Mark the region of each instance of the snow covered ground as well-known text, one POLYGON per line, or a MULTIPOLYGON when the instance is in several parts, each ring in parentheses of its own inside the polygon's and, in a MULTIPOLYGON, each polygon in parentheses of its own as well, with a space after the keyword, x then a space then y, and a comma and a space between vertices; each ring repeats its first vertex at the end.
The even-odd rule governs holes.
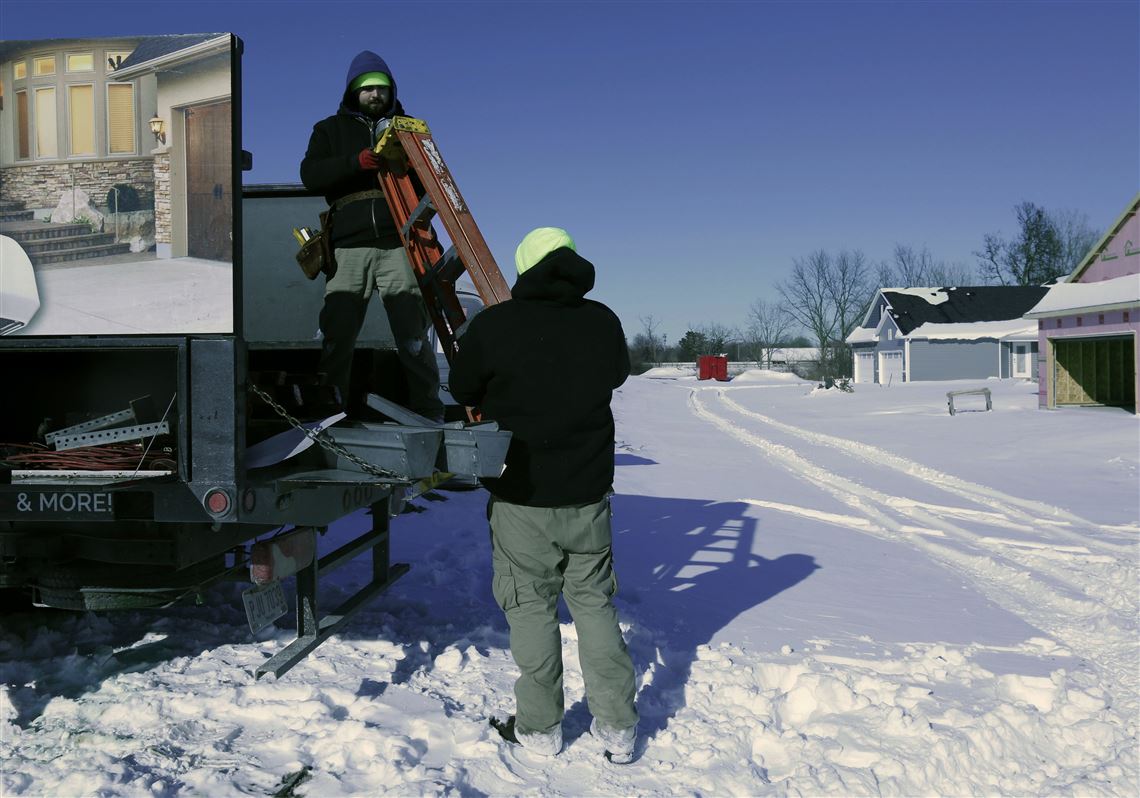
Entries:
MULTIPOLYGON (((490 559, 482 491, 445 494, 393 522, 393 557, 414 567, 389 593, 280 680, 254 681, 250 671, 290 641, 287 623, 250 638, 234 587, 213 592, 207 607, 105 616, 44 613, 5 617, 0 639, 1 795, 591 795, 1136 795, 1140 790, 1137 749, 1140 660, 1137 541, 1140 530, 1140 424, 1121 410, 1039 412, 1032 383, 989 380, 995 409, 948 416, 944 392, 983 383, 922 383, 823 391, 783 375, 753 373, 728 383, 632 378, 615 397, 618 437, 614 546, 627 639, 640 675, 641 743, 634 765, 607 765, 589 734, 573 626, 564 624, 567 676, 566 749, 552 761, 509 752, 487 725, 488 715, 511 712, 513 674, 505 624, 489 593, 490 559)), ((322 600, 328 608, 368 578, 365 565, 345 567, 322 600)), ((368 519, 355 515, 333 528, 322 543, 327 549, 368 519)))

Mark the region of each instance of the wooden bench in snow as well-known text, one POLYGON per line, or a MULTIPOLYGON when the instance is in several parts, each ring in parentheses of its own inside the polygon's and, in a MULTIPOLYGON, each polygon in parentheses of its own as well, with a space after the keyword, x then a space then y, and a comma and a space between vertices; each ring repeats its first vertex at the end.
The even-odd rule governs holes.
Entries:
POLYGON ((955 397, 971 395, 983 395, 985 399, 985 410, 988 411, 992 410, 991 391, 987 388, 981 388, 979 389, 953 391, 947 392, 948 405, 950 415, 954 416, 956 412, 955 405, 955 397))

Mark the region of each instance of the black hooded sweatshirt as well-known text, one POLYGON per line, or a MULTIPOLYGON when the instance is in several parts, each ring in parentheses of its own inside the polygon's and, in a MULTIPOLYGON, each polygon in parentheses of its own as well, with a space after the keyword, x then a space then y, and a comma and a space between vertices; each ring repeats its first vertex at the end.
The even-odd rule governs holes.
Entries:
MULTIPOLYGON (((337 112, 314 125, 306 153, 300 167, 301 179, 306 188, 323 194, 330 205, 340 197, 367 190, 380 188, 375 171, 360 170, 358 155, 362 149, 373 146, 391 116, 406 115, 398 98, 396 81, 385 61, 372 51, 363 51, 353 59, 346 75, 344 92, 337 112), (383 72, 391 78, 392 100, 381 120, 373 120, 359 110, 355 92, 348 90, 353 79, 367 72, 383 72)), ((394 248, 402 245, 386 201, 382 196, 350 203, 334 213, 332 242, 335 247, 367 247, 394 248)))
POLYGON ((559 248, 519 277, 512 290, 512 299, 485 309, 471 319, 452 364, 448 384, 453 398, 466 405, 479 406, 484 416, 513 433, 503 475, 483 482, 495 497, 516 504, 545 507, 585 504, 601 500, 612 488, 614 473, 614 423, 610 405, 613 390, 622 385, 631 370, 624 332, 616 315, 606 305, 583 297, 594 286, 594 266, 568 248, 559 248))

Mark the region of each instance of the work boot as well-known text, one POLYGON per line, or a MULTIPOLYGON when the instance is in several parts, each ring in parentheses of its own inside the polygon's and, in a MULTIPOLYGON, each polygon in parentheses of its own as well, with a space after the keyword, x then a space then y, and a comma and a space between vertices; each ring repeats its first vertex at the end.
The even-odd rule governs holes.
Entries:
POLYGON ((490 723, 499 733, 503 739, 513 744, 519 745, 526 750, 541 756, 555 756, 561 751, 563 744, 562 728, 560 724, 542 732, 525 732, 516 727, 516 718, 512 714, 505 723, 495 718, 491 718, 490 723))
POLYGON ((636 726, 625 729, 613 729, 598 723, 597 719, 593 719, 591 724, 590 733, 602 743, 607 760, 616 764, 627 764, 632 761, 636 736, 636 726))

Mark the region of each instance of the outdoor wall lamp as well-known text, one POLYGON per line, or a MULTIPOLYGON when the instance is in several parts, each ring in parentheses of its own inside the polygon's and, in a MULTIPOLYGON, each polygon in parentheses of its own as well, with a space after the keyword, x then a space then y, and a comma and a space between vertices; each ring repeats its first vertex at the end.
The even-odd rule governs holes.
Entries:
POLYGON ((154 134, 156 141, 166 144, 165 125, 165 121, 156 114, 156 115, 149 120, 149 126, 152 133, 154 134))

